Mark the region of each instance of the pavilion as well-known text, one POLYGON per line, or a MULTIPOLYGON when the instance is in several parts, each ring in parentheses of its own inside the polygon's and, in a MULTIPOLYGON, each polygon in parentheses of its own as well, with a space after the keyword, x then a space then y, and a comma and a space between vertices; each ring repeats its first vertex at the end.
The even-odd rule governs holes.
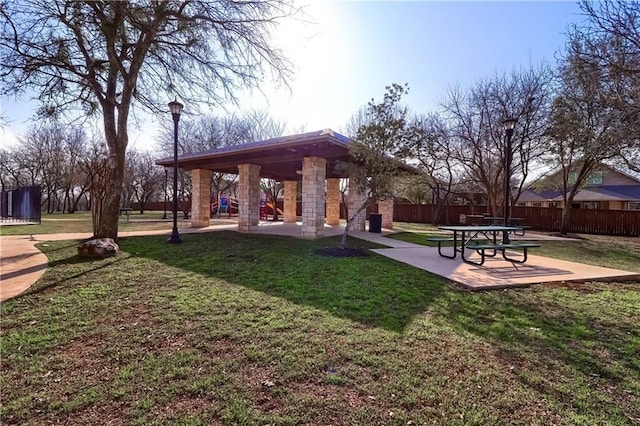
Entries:
MULTIPOLYGON (((350 139, 329 129, 230 146, 178 157, 178 167, 184 170, 190 170, 192 175, 192 227, 207 227, 210 222, 210 181, 212 172, 239 174, 238 215, 238 231, 250 231, 258 226, 260 217, 260 178, 270 178, 284 183, 283 223, 296 223, 297 182, 302 180, 302 237, 313 238, 324 236, 324 225, 339 225, 341 196, 339 183, 341 178, 349 178, 348 206, 350 211, 356 210, 365 200, 366 195, 360 192, 353 177, 347 176, 347 172, 335 166, 339 162, 348 162, 350 158, 349 150, 350 139)), ((393 199, 378 201, 378 212, 382 214, 382 228, 393 229, 393 199)), ((351 228, 356 231, 365 229, 366 212, 364 211, 355 218, 351 228)), ((168 168, 173 165, 173 158, 164 158, 155 163, 168 168)))

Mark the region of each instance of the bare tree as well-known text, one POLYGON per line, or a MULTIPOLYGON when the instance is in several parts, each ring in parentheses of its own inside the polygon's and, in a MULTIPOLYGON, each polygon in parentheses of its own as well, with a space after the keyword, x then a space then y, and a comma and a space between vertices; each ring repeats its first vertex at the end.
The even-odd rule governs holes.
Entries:
POLYGON ((156 165, 154 156, 148 152, 142 152, 134 150, 129 150, 127 154, 127 164, 125 182, 125 193, 127 197, 127 206, 130 206, 131 201, 138 202, 140 214, 144 214, 145 206, 151 199, 162 191, 164 182, 164 174, 161 168, 156 165))
POLYGON ((433 200, 435 210, 432 216, 434 224, 439 223, 443 208, 448 202, 456 184, 461 180, 464 170, 460 163, 456 158, 455 153, 459 152, 456 146, 457 141, 453 136, 451 130, 439 114, 416 116, 413 123, 415 130, 416 137, 410 140, 410 145, 406 147, 405 155, 417 161, 420 169, 425 174, 416 181, 416 177, 411 180, 415 183, 421 183, 428 188, 433 200))
POLYGON ((512 200, 518 199, 531 168, 544 151, 545 139, 553 90, 553 79, 550 70, 543 66, 539 68, 495 76, 491 79, 479 81, 467 92, 454 88, 450 90, 443 105, 447 119, 450 123, 451 133, 456 140, 456 151, 452 154, 464 167, 466 176, 486 193, 492 214, 497 215, 505 201, 503 188, 506 145, 504 135, 503 120, 508 117, 516 118, 518 122, 513 142, 511 169, 512 185, 516 190, 512 192, 512 200))
POLYGON ((42 104, 40 113, 48 116, 74 112, 72 108, 79 105, 83 115, 101 113, 108 154, 109 181, 108 189, 99 223, 96 229, 96 236, 117 238, 119 209, 125 170, 129 118, 135 104, 157 113, 163 111, 169 97, 177 96, 194 108, 199 104, 221 103, 224 98, 233 98, 237 90, 256 87, 269 73, 274 80, 283 81, 288 77, 288 65, 280 51, 271 46, 270 33, 279 21, 294 13, 289 0, 239 1, 229 0, 211 1, 111 1, 17 0, 1 3, 0 14, 3 22, 0 26, 0 75, 3 79, 0 94, 13 95, 27 88, 35 89, 42 104))
POLYGON ((25 157, 22 162, 28 162, 32 164, 37 168, 40 182, 45 193, 46 209, 47 213, 52 213, 59 208, 58 192, 62 186, 64 172, 65 154, 65 143, 66 135, 64 126, 59 122, 54 122, 56 121, 38 126, 34 125, 29 128, 25 135, 18 138, 19 143, 23 149, 22 153, 25 157))
POLYGON ((102 143, 98 143, 94 140, 88 152, 88 154, 81 163, 81 168, 87 177, 88 185, 88 190, 90 194, 90 202, 92 215, 93 233, 94 237, 98 232, 98 227, 101 217, 104 213, 104 204, 109 188, 109 169, 108 165, 107 154, 102 143))
POLYGON ((87 146, 87 138, 83 129, 79 126, 66 127, 64 142, 64 156, 62 166, 62 172, 60 188, 63 193, 63 210, 73 214, 78 208, 78 204, 81 198, 88 189, 88 182, 87 177, 80 166, 82 160, 88 155, 87 146))
POLYGON ((574 25, 570 31, 568 49, 571 55, 599 70, 599 77, 604 84, 602 88, 608 90, 608 96, 602 100, 607 100, 607 107, 617 110, 620 117, 620 123, 630 135, 636 135, 635 142, 621 147, 620 155, 624 163, 632 170, 640 173, 640 4, 636 1, 618 1, 606 0, 595 2, 583 0, 579 5, 586 19, 583 23, 574 25))
MULTIPOLYGON (((570 48, 560 67, 561 88, 559 95, 554 102, 551 125, 548 133, 552 139, 547 148, 547 157, 549 161, 560 166, 562 173, 562 191, 564 203, 560 232, 566 234, 569 228, 571 211, 574 197, 587 180, 595 166, 602 161, 616 157, 623 148, 633 143, 634 135, 629 135, 623 125, 625 114, 611 104, 606 79, 602 78, 603 71, 597 64, 583 60, 581 55, 577 55, 574 48, 570 48)), ((570 44, 581 42, 576 40, 571 40, 570 44)))

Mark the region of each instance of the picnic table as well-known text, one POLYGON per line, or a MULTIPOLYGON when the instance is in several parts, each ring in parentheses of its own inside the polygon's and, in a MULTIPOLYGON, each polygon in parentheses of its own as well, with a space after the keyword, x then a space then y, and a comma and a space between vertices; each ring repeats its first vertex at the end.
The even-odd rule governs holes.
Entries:
POLYGON ((428 238, 429 241, 438 243, 438 252, 440 256, 452 259, 456 258, 459 252, 464 262, 479 266, 483 264, 486 257, 495 257, 499 251, 505 260, 515 263, 525 263, 527 259, 527 248, 539 247, 538 243, 516 242, 502 243, 497 238, 505 233, 511 233, 524 232, 523 228, 518 226, 490 225, 458 225, 456 226, 439 226, 438 229, 451 232, 454 236, 441 238, 428 238), (521 258, 515 258, 508 256, 506 250, 522 250, 522 254, 521 258), (466 250, 473 250, 481 256, 479 261, 471 259, 466 255, 466 250), (452 254, 443 252, 443 242, 453 242, 452 254))
MULTIPOLYGON (((504 225, 504 217, 485 216, 484 219, 487 224, 492 225, 504 225)), ((520 226, 525 220, 525 218, 513 217, 509 217, 507 220, 507 225, 516 226, 520 226)))
MULTIPOLYGON (((509 217, 507 220, 507 225, 511 226, 515 226, 521 228, 521 230, 512 232, 515 235, 524 236, 525 230, 530 228, 530 226, 524 224, 525 218, 515 217, 509 217)), ((486 224, 491 225, 504 225, 504 217, 485 216, 484 219, 486 224)))

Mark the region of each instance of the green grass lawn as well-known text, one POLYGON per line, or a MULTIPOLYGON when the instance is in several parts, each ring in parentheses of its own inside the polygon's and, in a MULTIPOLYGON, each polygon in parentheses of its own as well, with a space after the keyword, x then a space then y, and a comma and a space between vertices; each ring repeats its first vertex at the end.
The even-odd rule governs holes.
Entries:
MULTIPOLYGON (((73 214, 61 213, 43 214, 41 224, 17 225, 13 224, 0 226, 0 235, 30 235, 60 233, 92 233, 92 221, 90 212, 77 212, 73 214)), ((163 211, 147 211, 142 214, 137 211, 131 211, 128 216, 124 214, 120 215, 119 220, 119 231, 124 232, 130 231, 169 230, 172 228, 172 213, 168 211, 167 215, 168 219, 162 219, 163 215, 163 211)), ((190 220, 184 220, 182 215, 179 211, 178 216, 178 228, 190 227, 190 220)), ((216 224, 216 220, 212 218, 211 225, 216 224)))
MULTIPOLYGON (((570 286, 560 285, 475 293, 455 292, 442 278, 372 253, 369 257, 335 258, 314 255, 316 248, 337 245, 337 238, 307 240, 265 235, 250 235, 228 232, 183 235, 183 245, 167 245, 165 236, 121 238, 121 254, 111 259, 88 261, 77 259, 75 241, 51 242, 40 246, 50 259, 50 267, 41 280, 24 295, 1 304, 1 424, 99 424, 264 425, 551 424, 636 424, 640 423, 640 288, 637 283, 590 283, 570 286)), ((365 248, 375 247, 370 243, 355 240, 350 244, 365 248)))

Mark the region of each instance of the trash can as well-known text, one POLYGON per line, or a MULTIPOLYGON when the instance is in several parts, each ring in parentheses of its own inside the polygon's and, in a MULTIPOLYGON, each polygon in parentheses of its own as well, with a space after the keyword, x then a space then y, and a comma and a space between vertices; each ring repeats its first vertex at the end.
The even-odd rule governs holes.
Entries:
POLYGON ((369 232, 376 233, 381 233, 382 227, 382 214, 376 213, 372 213, 370 214, 369 223, 369 232))

